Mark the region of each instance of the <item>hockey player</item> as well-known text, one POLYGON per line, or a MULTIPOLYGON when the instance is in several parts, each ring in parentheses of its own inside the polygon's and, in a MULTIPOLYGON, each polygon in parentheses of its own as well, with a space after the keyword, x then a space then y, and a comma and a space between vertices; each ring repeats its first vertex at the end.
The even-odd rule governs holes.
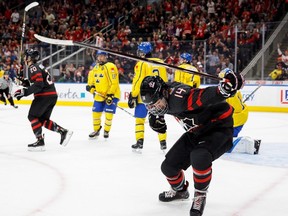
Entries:
POLYGON ((94 67, 89 73, 86 88, 86 90, 94 95, 94 102, 92 111, 93 119, 93 127, 94 131, 89 134, 89 138, 93 139, 97 138, 100 134, 101 127, 101 117, 104 110, 105 113, 104 134, 104 138, 108 138, 109 134, 112 124, 113 117, 116 111, 117 104, 119 100, 120 96, 120 92, 119 77, 118 70, 115 64, 107 61, 108 56, 106 52, 101 51, 97 51, 97 63, 94 67))
MULTIPOLYGON (((198 88, 200 85, 200 76, 195 74, 184 72, 186 71, 176 70, 175 73, 174 77, 174 81, 184 83, 182 84, 186 84, 195 88, 198 88)), ((188 53, 182 53, 180 56, 180 63, 178 67, 198 72, 198 69, 195 67, 191 65, 192 59, 192 55, 188 53)))
POLYGON ((11 106, 15 108, 19 108, 14 103, 13 97, 12 97, 11 93, 13 85, 13 81, 12 80, 9 76, 9 72, 7 71, 6 71, 3 76, 4 77, 0 78, 0 100, 3 101, 5 105, 7 104, 6 99, 7 98, 11 106))
POLYGON ((29 111, 28 118, 31 124, 34 135, 35 134, 37 141, 34 143, 28 145, 28 151, 44 151, 45 149, 44 135, 42 133, 42 128, 43 126, 48 129, 59 133, 61 137, 60 142, 61 145, 66 146, 68 143, 73 133, 72 131, 65 129, 50 119, 51 114, 56 103, 58 98, 56 90, 53 82, 49 73, 42 64, 38 64, 37 62, 40 58, 40 54, 37 50, 29 49, 25 51, 24 56, 24 60, 25 64, 28 68, 28 78, 22 79, 24 78, 17 77, 21 80, 24 87, 15 91, 14 96, 19 100, 24 96, 28 96, 34 93, 34 100, 33 100, 29 111))
POLYGON ((182 124, 186 131, 171 148, 166 155, 161 167, 163 173, 171 186, 171 190, 159 194, 159 200, 165 202, 182 199, 188 199, 189 195, 188 188, 189 183, 185 179, 184 171, 191 165, 193 170, 193 178, 195 191, 192 205, 190 211, 190 216, 198 216, 202 215, 206 202, 206 195, 212 176, 212 162, 228 151, 232 147, 233 129, 233 118, 232 120, 233 108, 224 100, 234 95, 242 86, 244 81, 242 76, 234 73, 231 69, 225 69, 225 76, 218 86, 213 86, 202 89, 194 88, 177 82, 165 83, 160 77, 154 76, 148 76, 142 82, 140 89, 141 98, 148 108, 149 114, 149 124, 152 129, 159 133, 165 133, 167 128, 164 117, 165 114, 170 114, 177 118, 182 124))
POLYGON ((254 154, 258 154, 261 142, 261 140, 255 140, 250 137, 246 136, 242 137, 238 137, 238 135, 247 121, 248 119, 248 110, 247 106, 244 102, 243 104, 243 99, 242 95, 240 91, 237 91, 237 92, 234 96, 227 99, 226 101, 234 108, 233 119, 234 124, 233 125, 234 129, 233 134, 233 147, 227 152, 229 153, 234 152, 243 153, 254 154))
MULTIPOLYGON (((261 142, 261 140, 255 140, 250 137, 246 136, 242 137, 238 137, 238 135, 247 121, 248 119, 248 109, 247 105, 243 102, 243 97, 241 92, 237 91, 235 95, 226 99, 227 102, 234 108, 233 117, 233 147, 227 152, 229 153, 233 152, 242 153, 254 154, 258 154, 261 142)), ((225 69, 218 74, 219 78, 224 78, 225 74, 224 75, 225 69)))
MULTIPOLYGON (((144 125, 147 114, 147 109, 143 103, 140 97, 140 86, 143 79, 147 76, 151 75, 155 75, 160 76, 166 83, 168 80, 167 73, 165 67, 141 61, 140 61, 135 65, 134 70, 135 74, 132 83, 132 89, 129 95, 128 104, 129 108, 135 108, 134 114, 135 118, 135 130, 136 144, 131 146, 134 151, 140 153, 143 148, 144 140, 144 129, 145 129, 144 125)), ((139 57, 146 58, 156 61, 163 62, 163 60, 156 58, 152 58, 152 46, 150 42, 141 42, 138 47, 137 53, 139 57)), ((159 133, 158 136, 160 143, 160 149, 163 150, 167 149, 166 138, 166 133, 159 133)))

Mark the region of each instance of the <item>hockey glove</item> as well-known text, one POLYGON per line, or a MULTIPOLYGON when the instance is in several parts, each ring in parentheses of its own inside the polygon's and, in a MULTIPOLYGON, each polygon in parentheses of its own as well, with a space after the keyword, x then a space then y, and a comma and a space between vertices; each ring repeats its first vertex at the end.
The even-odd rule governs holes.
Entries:
POLYGON ((152 129, 156 132, 161 133, 166 133, 167 127, 164 117, 165 116, 156 116, 151 114, 150 113, 148 118, 149 120, 149 124, 152 129))
POLYGON ((111 105, 113 102, 114 95, 112 94, 107 94, 106 99, 106 103, 107 105, 111 105))
POLYGON ((234 96, 236 94, 237 90, 239 90, 243 87, 244 81, 244 79, 242 75, 241 74, 237 74, 231 70, 229 69, 224 69, 224 75, 223 80, 221 80, 218 87, 221 94, 226 98, 234 96))
POLYGON ((86 91, 90 92, 92 88, 96 88, 95 87, 94 85, 86 85, 86 91))
POLYGON ((27 78, 19 77, 20 76, 16 77, 20 82, 20 86, 21 85, 24 87, 29 87, 31 85, 29 80, 27 78))
POLYGON ((25 92, 26 91, 22 88, 23 89, 19 89, 15 91, 14 96, 15 98, 16 96, 17 100, 19 100, 24 96, 25 92))
POLYGON ((137 97, 132 97, 132 93, 130 92, 128 99, 128 105, 130 109, 131 107, 131 109, 136 107, 137 103, 137 97))

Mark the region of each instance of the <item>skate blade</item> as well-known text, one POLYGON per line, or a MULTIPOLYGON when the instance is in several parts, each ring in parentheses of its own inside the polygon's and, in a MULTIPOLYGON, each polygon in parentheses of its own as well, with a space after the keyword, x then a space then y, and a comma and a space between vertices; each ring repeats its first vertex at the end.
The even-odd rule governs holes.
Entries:
POLYGON ((73 131, 68 131, 65 139, 62 144, 64 146, 66 146, 70 140, 73 134, 73 131))
POLYGON ((46 151, 45 146, 40 146, 42 147, 28 147, 28 151, 33 152, 41 152, 46 151))
POLYGON ((142 154, 142 149, 132 149, 132 152, 139 154, 142 154))

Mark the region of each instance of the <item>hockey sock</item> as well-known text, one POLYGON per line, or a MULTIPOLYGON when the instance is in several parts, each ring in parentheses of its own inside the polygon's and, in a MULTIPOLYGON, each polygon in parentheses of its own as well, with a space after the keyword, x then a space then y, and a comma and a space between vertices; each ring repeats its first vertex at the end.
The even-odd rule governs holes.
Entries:
POLYGON ((136 140, 143 139, 144 139, 144 128, 145 118, 136 118, 135 123, 135 130, 136 140))
POLYGON ((30 121, 33 132, 37 138, 41 137, 42 135, 42 124, 39 120, 38 118, 33 118, 35 119, 31 119, 30 121))
POLYGON ((63 128, 54 122, 50 120, 45 120, 43 124, 43 126, 49 130, 53 131, 58 132, 62 129, 63 131, 63 128))
POLYGON ((100 129, 101 123, 101 118, 102 112, 94 112, 92 113, 93 117, 93 127, 94 131, 98 131, 100 129))
POLYGON ((114 117, 113 113, 105 113, 105 121, 104 130, 108 132, 110 131, 112 125, 113 115, 114 117))
POLYGON ((185 180, 185 176, 183 170, 181 170, 178 175, 171 177, 167 177, 166 175, 167 180, 173 189, 173 190, 178 191, 182 190, 184 186, 185 180))

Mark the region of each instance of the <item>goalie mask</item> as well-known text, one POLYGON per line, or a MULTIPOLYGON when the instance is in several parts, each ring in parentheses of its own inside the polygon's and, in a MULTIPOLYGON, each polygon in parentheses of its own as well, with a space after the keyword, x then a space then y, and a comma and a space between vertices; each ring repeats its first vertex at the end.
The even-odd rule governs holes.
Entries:
POLYGON ((157 76, 148 76, 143 79, 143 80, 140 87, 140 92, 141 98, 143 102, 146 106, 149 112, 154 115, 164 115, 168 110, 168 104, 163 94, 163 91, 168 88, 167 87, 166 83, 163 81, 161 77, 157 76))
POLYGON ((25 49, 24 56, 24 60, 27 62, 33 61, 31 62, 36 63, 39 59, 40 61, 40 55, 39 51, 32 49, 27 49, 26 51, 25 49))

